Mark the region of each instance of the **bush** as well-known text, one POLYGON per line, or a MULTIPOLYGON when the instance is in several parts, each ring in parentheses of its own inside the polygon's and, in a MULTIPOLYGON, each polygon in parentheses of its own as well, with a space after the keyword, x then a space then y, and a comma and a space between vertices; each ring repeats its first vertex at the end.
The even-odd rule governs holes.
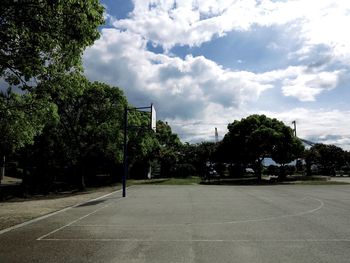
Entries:
POLYGON ((279 173, 279 167, 275 165, 269 165, 264 172, 267 175, 278 175, 279 173))
POLYGON ((186 163, 184 164, 180 164, 174 165, 176 166, 171 169, 171 173, 173 177, 183 178, 192 176, 196 176, 196 171, 195 167, 191 164, 186 163))

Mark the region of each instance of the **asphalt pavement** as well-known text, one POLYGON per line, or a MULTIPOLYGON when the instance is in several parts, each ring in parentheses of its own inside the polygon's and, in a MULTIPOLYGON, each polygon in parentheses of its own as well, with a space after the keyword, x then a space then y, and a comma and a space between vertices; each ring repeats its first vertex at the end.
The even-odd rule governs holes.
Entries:
POLYGON ((117 192, 99 199, 71 208, 11 230, 0 232, 0 262, 104 262, 149 262, 153 263, 186 262, 250 262, 287 262, 310 263, 332 262, 336 263, 349 262, 350 256, 350 185, 327 185, 321 186, 301 185, 247 186, 162 186, 150 185, 148 186, 135 186, 129 189, 126 198, 121 198, 121 193, 117 192))

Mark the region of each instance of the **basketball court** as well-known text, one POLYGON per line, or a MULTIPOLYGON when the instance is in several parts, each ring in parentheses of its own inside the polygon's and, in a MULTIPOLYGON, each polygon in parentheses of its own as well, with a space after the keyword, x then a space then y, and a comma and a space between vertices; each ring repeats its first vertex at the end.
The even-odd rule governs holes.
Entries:
POLYGON ((148 185, 150 186, 135 186, 128 189, 126 198, 122 198, 120 191, 65 210, 7 231, 2 231, 0 235, 0 262, 182 262, 319 262, 349 262, 350 254, 350 187, 345 185, 313 186, 165 186, 148 185))

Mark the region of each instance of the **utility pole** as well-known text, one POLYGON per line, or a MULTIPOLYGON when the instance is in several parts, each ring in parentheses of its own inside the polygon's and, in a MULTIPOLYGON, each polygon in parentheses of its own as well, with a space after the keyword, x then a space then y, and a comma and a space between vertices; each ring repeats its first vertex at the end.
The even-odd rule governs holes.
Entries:
POLYGON ((296 121, 295 120, 291 123, 294 124, 294 136, 297 137, 296 126, 296 121))
POLYGON ((218 143, 218 131, 216 127, 215 128, 215 143, 218 143))

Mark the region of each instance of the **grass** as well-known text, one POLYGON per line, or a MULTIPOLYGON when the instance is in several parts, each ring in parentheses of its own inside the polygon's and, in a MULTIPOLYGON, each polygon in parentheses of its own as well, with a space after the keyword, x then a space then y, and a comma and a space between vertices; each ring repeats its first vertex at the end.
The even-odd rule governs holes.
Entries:
POLYGON ((350 183, 346 182, 332 181, 322 181, 313 180, 309 181, 298 181, 292 182, 292 184, 301 185, 349 185, 350 183))
POLYGON ((165 178, 141 180, 135 180, 131 179, 127 181, 127 184, 130 185, 190 185, 199 184, 201 181, 202 180, 198 177, 188 177, 186 178, 165 178))
POLYGON ((328 178, 319 176, 315 176, 311 177, 302 177, 288 178, 290 179, 282 182, 276 181, 270 181, 265 178, 259 183, 255 178, 225 179, 217 180, 212 180, 208 182, 201 181, 200 177, 174 178, 167 178, 147 179, 139 180, 131 179, 127 180, 127 186, 136 185, 195 185, 199 184, 214 185, 287 185, 285 184, 292 185, 349 185, 350 183, 346 182, 332 181, 328 180, 328 178))

